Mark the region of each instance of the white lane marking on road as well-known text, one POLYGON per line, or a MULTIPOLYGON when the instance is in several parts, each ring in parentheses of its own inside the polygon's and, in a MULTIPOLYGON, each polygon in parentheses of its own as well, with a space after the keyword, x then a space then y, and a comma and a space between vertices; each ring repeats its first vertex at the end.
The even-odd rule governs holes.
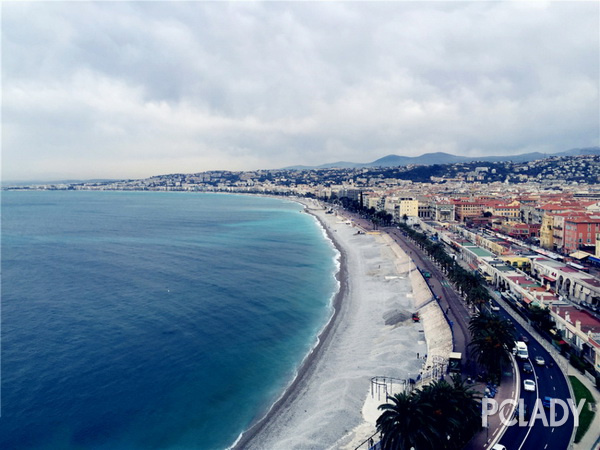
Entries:
MULTIPOLYGON (((535 422, 536 421, 530 421, 528 430, 521 444, 518 448, 518 450, 522 449, 531 431, 535 422)), ((539 399, 539 396, 538 383, 535 383, 536 400, 537 399, 539 399)), ((532 368, 534 376, 537 380, 537 375, 535 369, 532 364, 532 368)), ((531 365, 531 361, 529 358, 528 361, 531 365)))

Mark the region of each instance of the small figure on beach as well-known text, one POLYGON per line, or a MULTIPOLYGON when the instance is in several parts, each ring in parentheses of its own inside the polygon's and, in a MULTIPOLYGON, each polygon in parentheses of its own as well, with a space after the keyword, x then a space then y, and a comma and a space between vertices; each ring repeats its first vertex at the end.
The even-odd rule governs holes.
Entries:
POLYGON ((417 355, 416 353, 417 356, 417 360, 419 357, 419 352, 417 352, 417 355))

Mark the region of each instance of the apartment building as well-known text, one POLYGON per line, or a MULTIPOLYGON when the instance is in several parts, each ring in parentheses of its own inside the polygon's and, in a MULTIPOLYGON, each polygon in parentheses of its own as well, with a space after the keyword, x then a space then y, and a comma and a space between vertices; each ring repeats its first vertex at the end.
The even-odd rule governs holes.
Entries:
POLYGON ((454 201, 456 220, 463 222, 469 217, 476 217, 481 215, 484 209, 484 203, 480 200, 470 201, 472 200, 456 200, 454 201))
POLYGON ((583 216, 566 217, 564 221, 564 251, 570 253, 577 250, 582 246, 594 246, 596 241, 596 233, 600 232, 600 215, 587 215, 583 216))

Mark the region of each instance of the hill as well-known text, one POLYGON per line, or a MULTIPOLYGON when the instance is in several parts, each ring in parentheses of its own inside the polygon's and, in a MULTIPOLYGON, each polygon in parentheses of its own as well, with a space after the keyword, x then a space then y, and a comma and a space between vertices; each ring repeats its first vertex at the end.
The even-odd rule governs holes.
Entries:
POLYGON ((415 165, 422 165, 445 164, 463 163, 476 161, 493 162, 507 161, 518 162, 527 162, 557 156, 600 155, 600 147, 589 147, 587 148, 577 148, 557 153, 550 154, 535 152, 516 155, 492 156, 478 156, 472 157, 460 156, 442 152, 427 153, 416 157, 403 156, 391 154, 383 157, 371 162, 361 163, 342 161, 332 163, 328 163, 317 166, 293 166, 285 167, 286 170, 298 170, 321 169, 334 168, 389 167, 415 165))

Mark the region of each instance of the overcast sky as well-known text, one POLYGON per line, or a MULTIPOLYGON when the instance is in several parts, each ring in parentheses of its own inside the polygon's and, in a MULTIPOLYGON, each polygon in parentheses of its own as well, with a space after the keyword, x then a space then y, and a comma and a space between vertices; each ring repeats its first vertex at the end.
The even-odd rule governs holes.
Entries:
POLYGON ((599 144, 600 17, 599 2, 471 2, 109 2, 2 2, 2 180, 121 178, 142 178, 157 174, 223 169, 246 170, 341 161, 367 162, 389 154, 415 156, 436 150, 463 155, 506 155, 533 151, 552 152, 599 144))

